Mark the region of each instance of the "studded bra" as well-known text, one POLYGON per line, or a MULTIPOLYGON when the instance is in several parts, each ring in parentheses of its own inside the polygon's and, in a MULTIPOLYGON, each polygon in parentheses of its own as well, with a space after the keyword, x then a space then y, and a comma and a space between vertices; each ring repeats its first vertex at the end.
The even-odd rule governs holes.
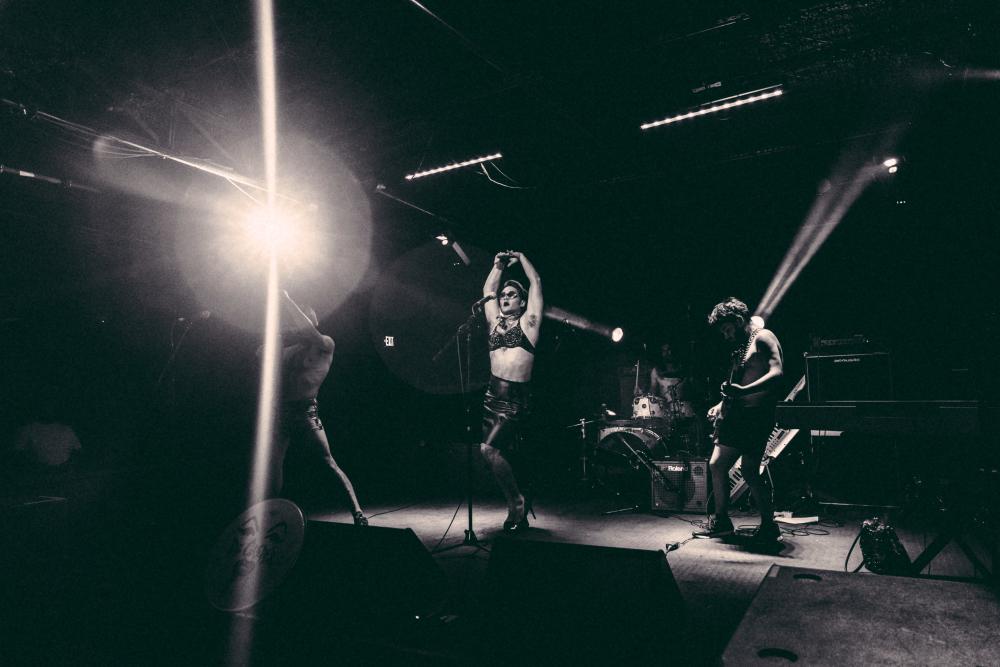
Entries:
POLYGON ((528 352, 534 354, 535 347, 524 333, 518 320, 514 325, 505 331, 499 331, 497 325, 490 334, 488 340, 489 350, 492 351, 501 348, 515 348, 520 347, 524 349, 528 352))

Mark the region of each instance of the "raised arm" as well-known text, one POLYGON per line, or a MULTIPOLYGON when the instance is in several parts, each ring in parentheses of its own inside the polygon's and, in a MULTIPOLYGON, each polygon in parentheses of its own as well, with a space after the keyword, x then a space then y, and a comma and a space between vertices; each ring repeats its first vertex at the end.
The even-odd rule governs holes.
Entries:
POLYGON ((514 260, 520 261, 526 276, 530 282, 530 287, 528 293, 528 301, 525 312, 522 318, 525 333, 533 343, 537 343, 544 306, 544 301, 541 278, 530 260, 522 252, 513 252, 512 256, 514 260))
POLYGON ((284 311, 292 328, 298 335, 307 340, 312 344, 326 351, 332 351, 334 347, 334 342, 332 338, 323 334, 317 329, 316 324, 290 296, 284 289, 281 294, 284 311))
MULTIPOLYGON (((495 256, 493 266, 487 277, 483 287, 483 296, 495 296, 499 288, 503 270, 510 264, 510 258, 507 253, 497 253, 495 256)), ((490 299, 483 306, 485 316, 488 321, 494 321, 499 315, 499 308, 496 299, 490 299)))

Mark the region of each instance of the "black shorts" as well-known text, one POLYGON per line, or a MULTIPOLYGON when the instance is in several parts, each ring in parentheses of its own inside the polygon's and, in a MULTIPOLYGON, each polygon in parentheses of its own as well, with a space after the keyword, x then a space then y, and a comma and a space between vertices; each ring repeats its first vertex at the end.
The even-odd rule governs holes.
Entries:
POLYGON ((737 449, 746 454, 763 454, 775 424, 775 410, 774 406, 752 407, 734 407, 728 409, 725 417, 719 424, 717 441, 720 445, 737 449))
POLYGON ((505 380, 492 375, 484 399, 483 430, 483 443, 499 449, 511 449, 515 446, 524 420, 529 415, 530 401, 530 384, 505 380))

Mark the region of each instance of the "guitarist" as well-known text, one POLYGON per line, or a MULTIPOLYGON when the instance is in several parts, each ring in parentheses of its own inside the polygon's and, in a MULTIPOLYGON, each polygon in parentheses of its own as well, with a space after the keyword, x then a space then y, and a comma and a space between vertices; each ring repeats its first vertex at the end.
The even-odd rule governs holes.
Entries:
POLYGON ((714 307, 708 317, 708 324, 719 332, 728 344, 734 347, 729 378, 722 386, 722 400, 709 410, 708 416, 716 425, 715 444, 710 461, 716 515, 709 518, 706 529, 692 533, 695 537, 712 538, 734 534, 734 527, 727 513, 729 499, 728 472, 738 457, 742 456, 741 470, 760 512, 761 524, 754 534, 755 542, 772 543, 780 540, 780 531, 774 521, 770 497, 762 482, 759 472, 761 460, 775 421, 775 406, 783 370, 782 348, 774 333, 752 321, 747 305, 733 296, 714 307))

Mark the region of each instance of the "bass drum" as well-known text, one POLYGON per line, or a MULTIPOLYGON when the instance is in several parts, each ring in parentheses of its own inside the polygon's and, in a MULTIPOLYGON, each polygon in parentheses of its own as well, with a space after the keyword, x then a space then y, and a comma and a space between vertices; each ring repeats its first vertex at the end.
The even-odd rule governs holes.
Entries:
POLYGON ((595 457, 600 464, 608 466, 624 466, 635 467, 637 455, 655 460, 667 458, 668 454, 665 439, 668 434, 661 429, 655 430, 649 428, 633 426, 610 426, 601 430, 595 452, 595 457))

